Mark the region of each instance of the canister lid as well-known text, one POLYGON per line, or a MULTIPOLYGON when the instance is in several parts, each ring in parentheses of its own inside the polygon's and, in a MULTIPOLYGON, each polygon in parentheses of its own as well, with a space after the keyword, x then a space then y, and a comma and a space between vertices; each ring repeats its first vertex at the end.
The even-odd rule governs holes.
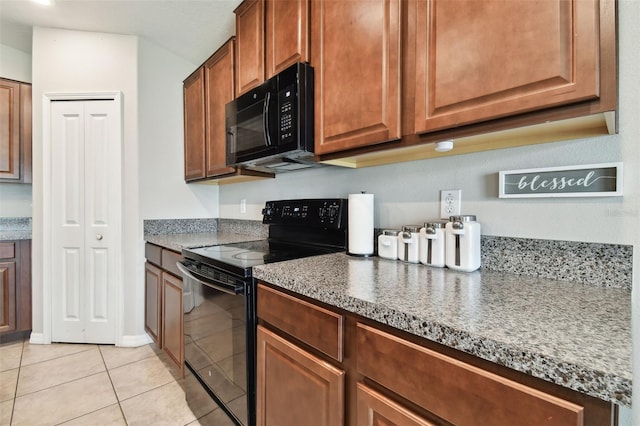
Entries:
POLYGON ((398 230, 387 229, 382 231, 382 235, 397 236, 400 231, 398 230))
POLYGON ((406 225, 402 227, 402 231, 405 232, 410 232, 415 233, 419 232, 422 227, 423 226, 417 225, 406 225))
POLYGON ((476 220, 476 215, 461 215, 457 216, 450 216, 450 222, 475 222, 476 220))
POLYGON ((433 222, 425 222, 424 227, 427 228, 432 228, 436 229, 441 228, 445 228, 447 221, 435 221, 433 222))

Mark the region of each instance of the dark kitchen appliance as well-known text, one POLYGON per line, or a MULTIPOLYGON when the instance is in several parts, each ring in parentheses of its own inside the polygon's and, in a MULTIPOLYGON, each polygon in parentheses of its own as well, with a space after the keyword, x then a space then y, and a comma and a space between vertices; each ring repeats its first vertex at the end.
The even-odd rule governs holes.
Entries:
MULTIPOLYGON (((189 249, 183 250, 184 260, 177 265, 183 273, 185 362, 187 366, 218 404, 236 424, 254 426, 256 419, 256 284, 252 274, 253 266, 346 250, 347 199, 303 199, 267 202, 263 211, 263 223, 269 224, 269 238, 265 240, 189 249)), ((187 402, 191 398, 187 392, 187 402)))
POLYGON ((247 93, 240 96, 226 105, 226 157, 227 165, 236 166, 267 172, 284 172, 320 165, 314 162, 314 150, 313 127, 314 120, 313 101, 313 91, 314 79, 313 69, 308 63, 296 63, 247 93))

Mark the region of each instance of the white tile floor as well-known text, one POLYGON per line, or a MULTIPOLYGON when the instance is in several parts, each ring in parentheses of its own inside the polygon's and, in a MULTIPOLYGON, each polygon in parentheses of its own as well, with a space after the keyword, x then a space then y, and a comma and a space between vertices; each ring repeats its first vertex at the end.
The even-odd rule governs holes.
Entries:
POLYGON ((119 348, 108 345, 59 344, 45 345, 32 345, 24 340, 0 344, 0 425, 165 425, 169 426, 198 425, 232 425, 230 421, 205 392, 193 376, 179 377, 179 371, 155 345, 148 345, 136 348, 119 348), (195 398, 185 399, 185 391, 188 387, 195 398))

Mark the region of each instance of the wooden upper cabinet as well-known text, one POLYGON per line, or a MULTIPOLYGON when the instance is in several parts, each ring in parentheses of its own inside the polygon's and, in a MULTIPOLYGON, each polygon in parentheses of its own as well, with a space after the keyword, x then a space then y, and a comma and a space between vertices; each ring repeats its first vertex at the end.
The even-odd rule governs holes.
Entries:
POLYGON ((600 92, 599 81, 599 2, 594 0, 485 1, 471 0, 410 1, 408 17, 410 28, 415 28, 415 131, 419 133, 452 127, 597 98, 600 92))
POLYGON ((232 38, 210 57, 204 65, 206 116, 206 173, 208 177, 227 174, 235 172, 235 167, 226 167, 226 140, 225 105, 234 99, 234 68, 235 64, 234 51, 234 41, 232 38))
POLYGON ((32 145, 31 134, 32 128, 31 111, 32 107, 31 96, 31 85, 5 79, 0 79, 0 182, 31 183, 31 172, 32 168, 31 151, 32 145))
POLYGON ((183 86, 184 108, 184 141, 185 181, 200 179, 206 177, 205 168, 205 98, 205 89, 204 68, 201 67, 185 80, 183 86))
POLYGON ((265 60, 266 68, 266 79, 270 78, 291 65, 298 62, 309 62, 309 26, 310 0, 266 0, 266 11, 265 44, 266 56, 265 60))
POLYGON ((360 1, 327 0, 313 2, 311 22, 312 46, 311 64, 315 69, 315 154, 323 154, 371 145, 400 138, 401 88, 401 30, 400 26, 401 4, 400 0, 382 0, 360 1))
POLYGON ((237 42, 236 51, 236 97, 262 83, 265 77, 264 56, 264 26, 265 0, 245 0, 235 9, 236 21, 236 38, 237 42))

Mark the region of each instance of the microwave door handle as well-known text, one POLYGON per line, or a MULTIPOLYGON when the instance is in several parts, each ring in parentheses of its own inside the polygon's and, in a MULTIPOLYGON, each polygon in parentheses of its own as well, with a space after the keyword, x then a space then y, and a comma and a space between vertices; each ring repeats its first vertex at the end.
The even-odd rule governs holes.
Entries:
POLYGON ((208 281, 209 280, 205 281, 201 278, 199 278, 192 274, 192 272, 187 269, 181 262, 176 262, 176 266, 185 277, 192 279, 202 284, 220 291, 228 294, 235 295, 239 294, 233 289, 235 288, 223 286, 219 284, 208 281))
POLYGON ((269 108, 271 93, 267 91, 263 106, 263 124, 265 135, 265 141, 267 147, 272 146, 272 144, 269 126, 269 108))

